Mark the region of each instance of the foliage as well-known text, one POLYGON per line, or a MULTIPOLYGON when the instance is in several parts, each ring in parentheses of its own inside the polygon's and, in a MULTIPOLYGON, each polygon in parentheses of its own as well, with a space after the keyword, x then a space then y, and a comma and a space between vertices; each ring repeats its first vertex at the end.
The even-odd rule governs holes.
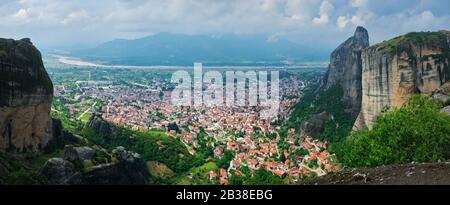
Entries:
POLYGON ((280 185, 284 184, 283 180, 279 177, 275 175, 268 171, 264 170, 259 170, 254 173, 252 177, 244 181, 244 185, 280 185))
POLYGON ((118 127, 111 125, 113 130, 113 134, 109 136, 105 136, 91 128, 84 128, 81 135, 85 137, 94 143, 98 144, 110 149, 113 149, 118 146, 123 146, 128 150, 136 152, 142 155, 145 161, 157 161, 165 164, 172 170, 177 173, 185 171, 194 166, 202 164, 204 160, 193 156, 188 152, 182 143, 166 136, 165 132, 151 130, 146 132, 134 131, 124 127, 118 127))
POLYGON ((183 173, 176 177, 171 180, 166 180, 170 183, 167 184, 189 185, 199 185, 212 184, 213 182, 209 180, 209 175, 210 171, 218 172, 218 167, 216 163, 212 162, 208 162, 200 166, 191 168, 187 172, 183 173))
POLYGON ((343 145, 339 146, 338 153, 341 162, 348 166, 363 167, 371 167, 396 163, 417 162, 434 162, 440 160, 446 160, 450 158, 450 116, 439 112, 440 104, 430 98, 418 95, 414 95, 403 107, 384 113, 378 118, 372 130, 366 129, 352 133, 343 145))
POLYGON ((9 180, 11 185, 43 185, 48 184, 48 183, 47 179, 46 179, 37 172, 24 169, 21 169, 12 173, 11 174, 9 180))
POLYGON ((171 123, 170 125, 169 123, 167 130, 168 128, 168 131, 174 130, 176 133, 180 133, 180 130, 177 124, 175 123, 171 123))
POLYGON ((322 140, 327 140, 331 142, 339 142, 349 134, 352 128, 355 118, 344 112, 344 105, 342 101, 343 92, 342 88, 338 83, 328 89, 317 92, 316 91, 319 85, 313 85, 305 91, 301 101, 296 105, 295 109, 290 118, 287 126, 295 128, 313 116, 322 112, 326 112, 332 116, 332 119, 326 120, 324 126, 324 130, 319 139, 322 140))
POLYGON ((230 162, 234 157, 234 156, 233 152, 226 150, 225 152, 224 150, 224 155, 222 157, 217 163, 218 167, 226 169, 229 167, 230 162))

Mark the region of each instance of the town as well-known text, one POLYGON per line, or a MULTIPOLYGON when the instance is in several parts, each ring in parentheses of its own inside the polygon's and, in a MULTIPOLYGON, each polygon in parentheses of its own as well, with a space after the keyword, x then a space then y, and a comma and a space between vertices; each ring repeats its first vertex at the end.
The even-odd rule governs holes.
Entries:
MULTIPOLYGON (((100 115, 103 119, 119 126, 126 126, 133 130, 145 131, 150 130, 165 130, 169 136, 183 143, 191 155, 197 155, 199 150, 207 150, 212 154, 212 158, 220 159, 231 152, 233 157, 227 166, 216 171, 209 171, 209 180, 214 183, 221 184, 228 184, 228 180, 232 175, 240 176, 262 169, 269 171, 280 177, 288 176, 295 181, 303 177, 321 175, 331 172, 336 171, 334 155, 327 152, 327 142, 322 142, 306 136, 297 136, 295 129, 291 128, 285 134, 280 132, 284 121, 288 119, 291 112, 302 96, 304 90, 310 82, 306 79, 302 79, 301 72, 289 70, 281 70, 279 84, 280 98, 278 115, 274 118, 264 119, 260 117, 261 106, 217 106, 211 107, 203 106, 174 106, 171 101, 172 91, 176 85, 171 82, 170 74, 174 70, 162 71, 129 70, 115 71, 98 69, 83 71, 77 75, 67 71, 58 71, 53 77, 72 75, 77 77, 71 81, 56 81, 55 88, 55 98, 64 102, 64 106, 71 118, 86 122, 94 114, 100 115)), ((61 112, 61 107, 54 106, 53 112, 61 112)))

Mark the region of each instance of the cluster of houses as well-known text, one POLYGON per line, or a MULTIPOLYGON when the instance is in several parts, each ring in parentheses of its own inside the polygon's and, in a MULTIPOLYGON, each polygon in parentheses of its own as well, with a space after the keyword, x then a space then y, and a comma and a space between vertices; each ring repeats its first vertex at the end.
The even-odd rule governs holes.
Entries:
POLYGON ((228 183, 228 178, 233 174, 240 176, 245 174, 241 171, 244 166, 253 172, 263 169, 271 172, 280 177, 288 177, 294 181, 298 180, 302 177, 307 177, 313 175, 321 176, 329 172, 333 172, 337 171, 335 155, 330 153, 326 150, 327 146, 327 142, 322 142, 318 140, 314 140, 308 136, 295 136, 295 129, 289 129, 288 137, 282 138, 278 135, 275 139, 270 139, 263 137, 249 137, 239 138, 235 141, 227 142, 225 146, 223 145, 216 146, 214 150, 214 156, 218 158, 222 157, 225 150, 230 150, 235 153, 234 157, 230 162, 228 169, 220 169, 219 174, 211 170, 209 179, 217 181, 219 176, 219 183, 224 184, 228 183), (279 146, 280 142, 287 144, 287 150, 283 147, 279 146))
MULTIPOLYGON (((321 142, 306 136, 294 136, 295 130, 289 130, 288 137, 279 137, 280 126, 274 126, 274 119, 260 119, 260 107, 248 107, 231 106, 209 107, 200 106, 180 107, 173 106, 171 102, 171 91, 165 91, 160 87, 169 87, 169 81, 159 80, 150 85, 143 85, 136 83, 124 85, 85 85, 78 94, 80 103, 85 98, 95 98, 101 100, 104 104, 101 108, 103 119, 119 125, 128 126, 135 130, 162 129, 167 129, 170 135, 180 140, 188 147, 191 154, 195 155, 199 148, 207 147, 213 149, 214 158, 221 159, 226 151, 231 151, 235 156, 229 163, 228 169, 221 169, 216 172, 210 171, 210 179, 221 184, 228 184, 228 179, 232 174, 243 175, 241 168, 246 167, 253 171, 264 169, 282 177, 288 176, 294 179, 313 174, 322 175, 328 172, 335 171, 336 167, 332 164, 335 157, 326 151, 326 142, 321 142), (168 130, 169 124, 175 124, 181 129, 175 130, 168 130)), ((280 79, 280 89, 281 99, 278 120, 286 120, 292 112, 292 108, 299 100, 306 83, 295 76, 291 76, 280 79)))

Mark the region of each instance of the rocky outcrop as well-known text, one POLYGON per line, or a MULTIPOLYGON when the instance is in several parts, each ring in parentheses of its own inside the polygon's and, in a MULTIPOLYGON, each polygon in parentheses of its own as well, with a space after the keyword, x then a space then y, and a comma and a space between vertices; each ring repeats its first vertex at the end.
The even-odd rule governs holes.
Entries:
POLYGON ((84 172, 80 172, 70 178, 66 184, 100 185, 145 185, 149 183, 150 174, 144 160, 139 156, 141 155, 135 153, 126 151, 123 147, 119 147, 113 150, 113 154, 118 161, 114 163, 103 164, 90 168, 84 172))
POLYGON ((85 146, 81 147, 68 146, 65 148, 64 155, 64 159, 68 160, 69 161, 77 161, 82 162, 85 160, 92 160, 96 153, 97 152, 93 149, 89 147, 85 146))
POLYGON ((445 104, 443 105, 450 105, 450 81, 442 85, 438 90, 437 89, 433 95, 433 98, 443 103, 445 104))
POLYGON ((53 91, 53 85, 43 65, 41 54, 33 45, 29 39, 16 40, 8 39, 0 39, 0 152, 11 151, 35 150, 40 146, 45 145, 51 138, 51 119, 50 114, 53 91))
POLYGON ((441 109, 442 114, 443 113, 447 113, 446 114, 450 115, 450 106, 448 106, 441 109))
POLYGON ((331 119, 331 116, 325 112, 323 112, 318 114, 317 114, 305 121, 300 125, 300 129, 301 134, 308 135, 313 137, 317 137, 321 135, 323 133, 325 125, 325 122, 330 119, 331 119))
POLYGON ((52 152, 58 149, 63 149, 66 145, 67 144, 79 144, 83 141, 81 141, 82 137, 74 135, 66 130, 64 128, 61 121, 58 119, 52 119, 51 129, 52 131, 52 137, 50 141, 48 141, 48 142, 44 149, 44 152, 48 152, 46 153, 52 152))
POLYGON ((61 158, 50 158, 45 164, 41 171, 41 174, 47 178, 51 184, 64 184, 74 173, 75 172, 73 164, 61 158))
POLYGON ((438 32, 426 32, 412 33, 392 39, 370 47, 364 50, 362 54, 362 107, 354 126, 354 129, 360 129, 366 127, 372 127, 375 119, 385 107, 397 107, 406 102, 413 93, 418 93, 431 94, 450 79, 450 70, 449 65, 450 55, 449 51, 450 43, 450 32, 446 31, 438 32))
POLYGON ((369 46, 369 36, 367 30, 362 27, 357 27, 357 28, 353 36, 348 39, 332 52, 330 62, 329 69, 324 80, 324 88, 329 89, 332 85, 340 84, 343 90, 343 100, 346 111, 347 111, 355 116, 359 113, 361 104, 361 72, 362 68, 361 51, 369 46))
POLYGON ((93 149, 88 147, 67 147, 66 149, 64 158, 53 158, 47 161, 40 173, 47 178, 52 184, 71 185, 145 185, 149 183, 150 173, 146 164, 139 154, 127 151, 122 147, 118 147, 112 151, 112 155, 114 158, 113 162, 100 164, 90 167, 85 167, 77 168, 77 166, 81 160, 90 160, 93 156, 93 149))
POLYGON ((101 114, 95 113, 94 112, 87 123, 86 122, 85 128, 89 128, 94 130, 98 133, 103 137, 105 138, 109 138, 115 136, 114 130, 114 126, 113 126, 102 118, 101 114))

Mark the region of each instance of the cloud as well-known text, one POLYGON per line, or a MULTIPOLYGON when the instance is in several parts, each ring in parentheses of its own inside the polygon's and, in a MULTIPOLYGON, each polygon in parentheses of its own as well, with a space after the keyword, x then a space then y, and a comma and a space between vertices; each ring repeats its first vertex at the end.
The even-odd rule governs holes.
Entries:
POLYGON ((429 21, 434 21, 435 19, 435 18, 432 12, 430 11, 426 11, 422 12, 421 16, 422 20, 429 21))
POLYGON ((75 22, 79 22, 85 19, 89 18, 89 17, 88 13, 84 10, 79 10, 81 11, 76 11, 69 14, 61 21, 61 24, 67 25, 75 22))
POLYGON ((359 8, 366 7, 368 3, 368 0, 350 0, 350 5, 353 7, 359 8))
POLYGON ((322 1, 320 8, 320 13, 319 11, 320 16, 313 19, 313 23, 318 24, 324 24, 328 23, 330 14, 334 8, 334 6, 329 2, 325 0, 326 1, 322 1))
POLYGON ((233 34, 245 35, 250 34, 259 34, 266 35, 269 40, 287 39, 307 45, 316 45, 321 44, 333 47, 351 34, 357 25, 366 26, 375 41, 412 31, 450 29, 450 14, 446 8, 450 8, 450 0, 392 0, 381 3, 374 0, 274 0, 229 0, 225 1, 207 0, 98 0, 94 1, 88 0, 69 1, 53 0, 1 0, 0 9, 0 36, 14 38, 31 37, 34 42, 45 47, 57 47, 76 48, 86 46, 94 46, 102 42, 118 38, 137 38, 161 32, 214 35, 233 34))
POLYGON ((337 25, 340 30, 346 29, 345 28, 349 22, 349 21, 346 16, 339 16, 337 19, 337 25))
POLYGON ((27 10, 23 9, 20 9, 18 12, 13 15, 13 19, 14 18, 22 20, 28 20, 29 17, 28 14, 27 10))

